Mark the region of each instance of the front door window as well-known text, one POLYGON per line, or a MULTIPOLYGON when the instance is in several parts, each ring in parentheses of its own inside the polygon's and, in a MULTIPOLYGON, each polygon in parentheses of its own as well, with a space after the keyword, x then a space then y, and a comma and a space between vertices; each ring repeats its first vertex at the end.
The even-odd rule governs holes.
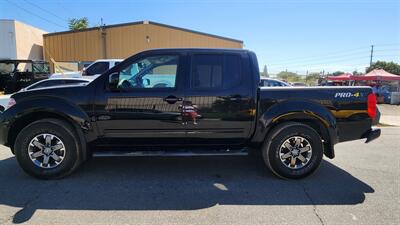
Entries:
POLYGON ((151 56, 137 61, 129 65, 122 70, 119 75, 119 81, 118 88, 127 91, 138 89, 159 88, 175 88, 176 84, 176 79, 178 63, 178 56, 164 55, 160 55, 158 56, 151 56))

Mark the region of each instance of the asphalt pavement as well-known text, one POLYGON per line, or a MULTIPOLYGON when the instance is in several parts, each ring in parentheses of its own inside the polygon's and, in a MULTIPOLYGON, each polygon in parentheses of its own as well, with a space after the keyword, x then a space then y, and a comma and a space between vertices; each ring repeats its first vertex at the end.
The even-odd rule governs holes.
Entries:
POLYGON ((0 147, 0 224, 26 223, 33 224, 212 224, 308 224, 400 224, 400 157, 400 128, 383 128, 382 137, 366 145, 360 140, 336 145, 336 158, 332 160, 325 159, 317 172, 306 179, 294 181, 281 180, 272 175, 266 168, 261 160, 248 157, 205 157, 183 158, 104 158, 90 160, 69 177, 59 180, 44 181, 31 178, 20 169, 14 157, 6 147, 0 147))

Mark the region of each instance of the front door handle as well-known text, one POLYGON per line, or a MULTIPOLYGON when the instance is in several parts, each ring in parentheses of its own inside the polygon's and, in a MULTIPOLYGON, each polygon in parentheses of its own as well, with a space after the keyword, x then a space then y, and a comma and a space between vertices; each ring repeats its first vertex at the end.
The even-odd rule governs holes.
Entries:
POLYGON ((172 95, 169 96, 163 99, 165 101, 170 104, 173 104, 179 101, 182 101, 182 98, 177 97, 172 95))
POLYGON ((233 95, 229 97, 230 101, 245 101, 249 99, 249 98, 241 96, 242 95, 233 95))

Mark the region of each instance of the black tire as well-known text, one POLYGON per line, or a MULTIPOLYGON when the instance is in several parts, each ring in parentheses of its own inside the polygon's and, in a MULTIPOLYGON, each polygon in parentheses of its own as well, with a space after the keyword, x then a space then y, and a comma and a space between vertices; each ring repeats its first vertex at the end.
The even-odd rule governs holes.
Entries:
POLYGON ((64 177, 72 173, 79 165, 81 161, 79 152, 81 148, 76 133, 71 125, 61 120, 55 119, 43 119, 31 123, 22 130, 18 135, 15 142, 14 147, 16 157, 19 164, 26 173, 37 178, 44 179, 54 179, 64 177), (41 134, 51 134, 56 136, 63 142, 65 149, 64 159, 60 163, 60 164, 53 168, 43 168, 35 164, 31 159, 28 152, 28 148, 32 139, 41 134))
MULTIPOLYGON (((311 127, 305 124, 293 122, 287 122, 277 126, 271 131, 267 137, 262 147, 262 152, 264 161, 269 169, 276 175, 281 178, 288 179, 299 179, 310 175, 318 168, 322 160, 323 154, 323 144, 320 135, 311 127), (290 168, 290 165, 285 165, 285 163, 281 161, 280 151, 282 146, 286 140, 293 140, 292 137, 302 137, 308 142, 311 147, 311 157, 299 168, 290 168)), ((301 164, 303 162, 296 158, 294 161, 301 164)))

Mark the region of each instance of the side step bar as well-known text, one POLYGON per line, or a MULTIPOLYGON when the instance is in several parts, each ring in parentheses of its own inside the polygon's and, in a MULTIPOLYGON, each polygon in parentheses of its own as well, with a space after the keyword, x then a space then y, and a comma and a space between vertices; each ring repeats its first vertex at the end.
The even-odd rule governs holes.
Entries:
POLYGON ((160 157, 181 157, 204 156, 244 156, 248 155, 247 149, 242 149, 238 150, 197 150, 167 151, 156 151, 152 150, 144 151, 93 151, 93 157, 151 157, 155 156, 160 157))

